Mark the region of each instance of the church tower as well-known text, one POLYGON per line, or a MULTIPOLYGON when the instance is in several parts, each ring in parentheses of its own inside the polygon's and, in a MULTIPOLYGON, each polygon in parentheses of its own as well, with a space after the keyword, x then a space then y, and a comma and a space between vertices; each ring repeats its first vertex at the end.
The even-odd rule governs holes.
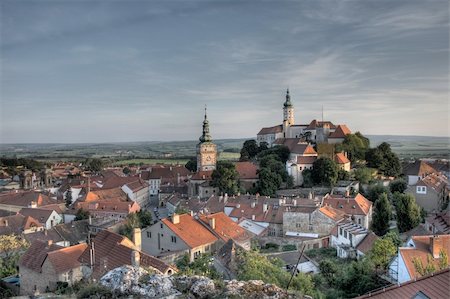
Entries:
POLYGON ((197 146, 197 171, 207 171, 216 169, 217 154, 217 150, 216 145, 212 142, 212 138, 209 131, 209 123, 207 117, 207 111, 205 106, 205 112, 203 124, 203 134, 199 139, 200 143, 197 146))
POLYGON ((283 106, 283 130, 284 138, 289 138, 289 127, 293 125, 294 125, 294 108, 291 102, 290 98, 289 89, 287 89, 286 95, 286 99, 283 106))

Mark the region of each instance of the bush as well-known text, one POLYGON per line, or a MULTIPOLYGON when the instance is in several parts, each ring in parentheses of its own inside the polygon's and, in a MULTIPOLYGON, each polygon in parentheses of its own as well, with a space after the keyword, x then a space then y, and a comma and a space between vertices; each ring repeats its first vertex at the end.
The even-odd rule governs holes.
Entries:
POLYGON ((87 284, 83 286, 77 294, 77 298, 112 298, 113 296, 113 292, 109 289, 99 284, 87 284))
POLYGON ((292 251, 297 250, 297 246, 294 244, 290 244, 286 245, 283 245, 282 247, 282 251, 292 251))

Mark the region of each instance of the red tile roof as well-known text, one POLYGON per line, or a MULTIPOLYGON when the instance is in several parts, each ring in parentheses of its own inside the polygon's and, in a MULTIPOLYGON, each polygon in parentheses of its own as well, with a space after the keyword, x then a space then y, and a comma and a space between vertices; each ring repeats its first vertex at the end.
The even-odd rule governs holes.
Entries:
MULTIPOLYGON (((93 277, 98 279, 100 277, 105 273, 115 268, 125 265, 130 265, 132 252, 136 250, 135 246, 128 238, 107 230, 104 230, 98 233, 92 242, 94 247, 95 260, 93 277)), ((140 265, 144 267, 151 267, 164 274, 166 274, 169 269, 174 269, 162 261, 145 253, 140 251, 140 265)), ((90 265, 90 246, 85 249, 79 259, 82 264, 90 265)))
POLYGON ((274 144, 287 146, 290 152, 294 154, 307 155, 317 155, 317 153, 312 146, 307 143, 303 142, 301 138, 280 138, 275 140, 274 144))
POLYGON ((45 223, 49 218, 54 211, 52 210, 37 208, 24 208, 19 211, 19 214, 21 214, 25 216, 30 216, 37 220, 41 223, 45 223))
POLYGON ((9 234, 21 234, 25 230, 35 227, 37 228, 43 226, 37 220, 29 216, 24 216, 20 214, 16 214, 18 215, 13 215, 0 218, 0 235, 9 234))
POLYGON ((56 273, 63 273, 75 268, 79 267, 81 265, 78 259, 88 246, 89 245, 85 244, 80 244, 68 247, 66 247, 56 250, 52 251, 47 254, 49 262, 52 264, 53 268, 56 273))
POLYGON ((211 170, 207 171, 201 171, 197 172, 192 176, 191 180, 210 180, 212 179, 212 175, 213 171, 211 170))
POLYGON ((282 125, 277 125, 277 126, 262 128, 257 135, 273 134, 277 133, 281 133, 283 129, 282 130, 282 125))
POLYGON ((418 160, 413 163, 408 164, 403 167, 403 173, 406 175, 421 176, 426 175, 431 173, 435 173, 438 172, 434 168, 424 161, 418 160))
POLYGON ((336 127, 332 122, 328 121, 318 121, 314 119, 307 127, 306 130, 314 130, 318 128, 323 126, 323 124, 327 124, 329 125, 331 129, 335 129, 336 127))
POLYGON ((334 221, 339 221, 345 218, 345 213, 342 211, 334 208, 330 206, 324 206, 320 208, 319 211, 334 221))
POLYGON ((235 164, 236 170, 239 174, 239 178, 242 179, 258 179, 258 173, 257 175, 258 167, 258 166, 251 162, 236 162, 235 164))
POLYGON ((47 257, 48 252, 49 252, 63 248, 63 247, 54 244, 50 244, 50 245, 46 242, 39 241, 35 241, 21 257, 19 263, 19 267, 24 267, 37 272, 42 273, 42 266, 44 262, 47 257))
POLYGON ((335 156, 335 162, 339 164, 345 164, 350 163, 350 160, 346 157, 344 153, 337 153, 335 156))
POLYGON ((379 239, 379 237, 375 234, 372 232, 368 233, 365 238, 357 245, 356 249, 360 251, 365 254, 369 252, 372 248, 375 241, 379 239))
POLYGON ((134 192, 137 192, 149 186, 148 183, 141 179, 139 179, 137 180, 126 184, 126 186, 134 192))
POLYGON ((133 201, 125 202, 117 202, 103 201, 98 202, 81 202, 77 203, 77 209, 82 209, 88 211, 100 211, 118 213, 123 213, 130 214, 128 213, 139 212, 140 208, 139 204, 133 201))
POLYGON ((448 179, 443 175, 432 173, 419 180, 416 185, 421 186, 426 186, 433 189, 434 190, 438 193, 442 192, 442 191, 448 184, 448 179))
POLYGON ((355 197, 340 197, 332 195, 328 195, 323 198, 323 204, 328 205, 336 209, 342 210, 348 215, 368 215, 371 207, 372 207, 372 203, 362 195, 358 193, 355 197))
POLYGON ((237 241, 246 240, 250 238, 250 236, 245 229, 241 227, 222 212, 217 213, 206 216, 207 215, 200 215, 199 220, 212 229, 222 240, 226 242, 231 239, 237 241), (215 228, 211 228, 209 224, 210 219, 214 219, 215 223, 215 228))
POLYGON ((0 204, 1 204, 26 207, 30 206, 32 202, 35 202, 38 206, 47 205, 51 204, 56 203, 56 200, 52 200, 46 195, 42 193, 34 191, 20 191, 16 192, 11 192, 0 194, 0 204))
POLYGON ((446 269, 439 272, 422 277, 416 280, 412 280, 399 285, 395 285, 372 292, 358 298, 374 298, 378 299, 405 298, 425 298, 442 299, 446 299, 450 298, 450 269, 446 269))
POLYGON ((179 223, 175 224, 170 219, 166 218, 161 220, 164 224, 186 243, 189 247, 194 248, 199 246, 213 243, 218 240, 212 233, 197 221, 189 214, 185 214, 181 215, 178 215, 179 219, 179 223))
POLYGON ((317 160, 317 156, 297 156, 297 164, 309 164, 311 165, 317 160))
POLYGON ((331 133, 330 134, 328 138, 345 138, 346 135, 351 134, 351 132, 346 125, 338 125, 335 131, 331 133))

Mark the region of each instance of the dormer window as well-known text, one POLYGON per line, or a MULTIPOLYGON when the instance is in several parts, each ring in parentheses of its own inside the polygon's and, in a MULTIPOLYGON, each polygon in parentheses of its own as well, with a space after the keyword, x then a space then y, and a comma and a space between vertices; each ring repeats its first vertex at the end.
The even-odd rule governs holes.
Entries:
POLYGON ((426 194, 427 192, 426 186, 416 186, 416 193, 421 194, 426 194))

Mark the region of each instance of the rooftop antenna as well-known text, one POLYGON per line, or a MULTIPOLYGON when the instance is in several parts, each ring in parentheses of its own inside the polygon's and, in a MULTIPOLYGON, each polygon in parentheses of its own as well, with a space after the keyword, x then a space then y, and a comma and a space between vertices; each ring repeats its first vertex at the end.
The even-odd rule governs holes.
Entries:
POLYGON ((324 112, 323 103, 322 106, 322 124, 324 121, 324 112))

